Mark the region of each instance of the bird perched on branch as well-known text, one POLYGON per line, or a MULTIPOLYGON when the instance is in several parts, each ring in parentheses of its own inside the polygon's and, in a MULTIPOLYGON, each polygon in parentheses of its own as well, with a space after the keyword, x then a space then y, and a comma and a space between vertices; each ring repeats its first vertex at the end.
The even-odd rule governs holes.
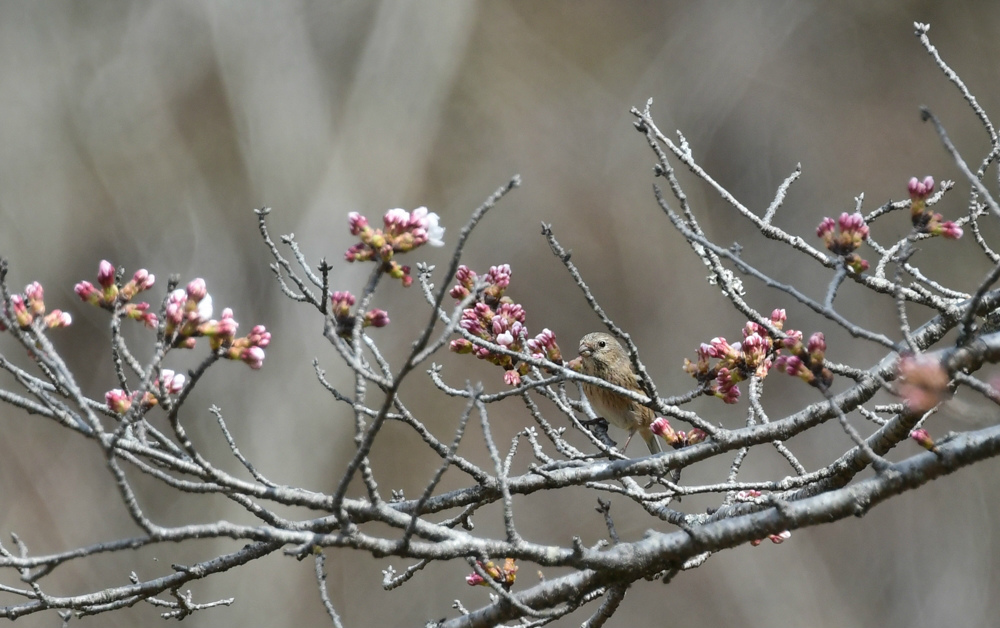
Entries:
MULTIPOLYGON (((626 351, 613 336, 602 332, 594 332, 584 336, 578 344, 583 374, 603 379, 612 384, 643 394, 626 351)), ((655 418, 653 410, 625 396, 591 384, 583 383, 583 389, 593 409, 611 424, 627 431, 628 437, 621 451, 625 451, 633 435, 638 432, 646 443, 650 453, 655 454, 661 451, 659 439, 648 429, 655 418)))

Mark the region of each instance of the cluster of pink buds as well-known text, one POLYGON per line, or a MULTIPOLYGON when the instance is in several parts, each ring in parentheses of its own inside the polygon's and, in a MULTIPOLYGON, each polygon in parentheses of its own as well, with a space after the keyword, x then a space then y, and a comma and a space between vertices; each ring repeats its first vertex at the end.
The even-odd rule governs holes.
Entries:
POLYGON ((545 359, 558 364, 562 364, 562 356, 561 351, 556 341, 555 333, 545 327, 542 332, 532 339, 527 340, 527 347, 534 359, 545 359))
MULTIPOLYGON (((744 341, 731 344, 722 337, 713 338, 709 343, 702 343, 697 351, 698 358, 695 363, 686 358, 683 369, 706 387, 705 391, 729 404, 737 403, 740 393, 738 383, 754 375, 761 378, 766 376, 779 349, 767 329, 763 326, 751 321, 746 324, 742 331, 744 341)), ((772 326, 779 330, 783 327, 786 316, 784 309, 774 309, 770 318, 772 326)))
POLYGON ((654 420, 650 426, 650 431, 654 434, 664 439, 668 444, 677 449, 702 442, 708 438, 707 434, 699 428, 694 428, 687 432, 673 429, 666 418, 659 417, 654 420))
POLYGON ((83 301, 113 312, 117 306, 122 305, 121 312, 130 319, 143 322, 148 328, 156 328, 158 323, 157 315, 149 311, 150 306, 148 302, 132 303, 131 301, 137 294, 151 288, 155 282, 155 276, 144 269, 137 270, 130 281, 120 287, 116 283, 116 269, 109 261, 103 260, 99 263, 98 281, 99 289, 87 281, 78 282, 73 290, 83 301))
MULTIPOLYGON (((487 561, 485 564, 478 560, 477 563, 487 574, 493 581, 501 585, 505 590, 509 591, 515 582, 518 568, 513 558, 508 558, 504 560, 503 566, 498 566, 492 561, 487 561)), ((466 577, 466 582, 471 586, 489 586, 485 579, 476 571, 466 577)))
POLYGON ((114 412, 120 415, 124 415, 138 399, 143 411, 157 405, 161 389, 168 395, 177 395, 183 390, 186 380, 185 376, 168 369, 162 369, 160 378, 154 381, 150 391, 143 393, 135 392, 129 394, 120 389, 112 389, 105 394, 105 400, 108 407, 114 412))
POLYGON ((899 380, 898 393, 904 401, 909 411, 914 413, 923 414, 951 396, 951 392, 948 387, 950 376, 939 360, 925 354, 903 356, 900 360, 897 369, 899 380))
MULTIPOLYGON (((28 329, 40 319, 42 327, 49 328, 68 327, 73 320, 70 314, 57 309, 47 314, 44 299, 44 292, 40 283, 33 282, 25 287, 24 294, 15 294, 10 297, 8 308, 4 317, 21 329, 28 329)), ((7 328, 3 318, 0 318, 0 331, 6 331, 7 328)))
POLYGON ((908 189, 911 199, 911 218, 914 229, 919 233, 928 233, 934 235, 939 235, 949 239, 959 239, 963 234, 963 230, 954 221, 944 221, 941 214, 930 211, 926 204, 926 199, 932 194, 935 184, 934 180, 931 176, 927 176, 921 181, 915 177, 911 178, 908 184, 908 189))
POLYGON ((247 336, 235 338, 239 323, 233 318, 233 311, 229 308, 224 309, 219 320, 211 319, 213 308, 212 296, 207 292, 206 282, 201 278, 195 278, 183 289, 176 289, 168 296, 165 315, 166 319, 165 334, 176 348, 193 348, 198 337, 207 337, 213 351, 221 351, 221 356, 227 359, 243 361, 254 370, 262 367, 265 355, 264 350, 270 343, 271 335, 263 325, 255 325, 247 336))
POLYGON ((843 258, 845 264, 854 274, 859 274, 868 269, 869 264, 855 252, 869 235, 869 229, 860 213, 856 213, 852 215, 845 212, 841 214, 837 222, 829 217, 824 218, 817 229, 817 236, 823 240, 828 250, 843 258))
MULTIPOLYGON (((343 337, 350 337, 352 333, 356 316, 351 313, 351 307, 355 305, 356 301, 355 297, 348 291, 338 291, 333 293, 331 297, 332 311, 337 334, 343 337)), ((389 324, 390 320, 386 311, 379 309, 373 309, 363 314, 362 327, 383 327, 389 324)))
MULTIPOLYGON (((465 266, 460 266, 456 274, 457 285, 451 289, 450 295, 461 302, 480 287, 475 304, 463 310, 459 325, 471 335, 506 348, 513 352, 522 352, 526 347, 533 357, 561 361, 561 352, 556 341, 554 332, 547 329, 533 339, 527 339, 524 308, 503 294, 510 283, 511 270, 508 264, 493 266, 482 281, 485 287, 477 286, 477 274, 465 266)), ((522 376, 528 373, 530 365, 511 356, 494 352, 485 347, 477 346, 467 339, 461 338, 450 342, 450 350, 464 355, 470 353, 499 366, 505 370, 504 380, 509 385, 518 386, 522 376)))
MULTIPOLYGON (((780 533, 776 534, 768 535, 768 539, 775 544, 780 544, 791 537, 791 531, 785 530, 780 533)), ((757 539, 750 542, 751 546, 755 547, 760 545, 763 541, 763 539, 757 539)))
POLYGON ((782 347, 788 350, 789 355, 781 355, 776 358, 775 366, 790 375, 798 377, 804 381, 822 390, 827 390, 832 383, 833 375, 831 371, 824 366, 824 360, 826 347, 825 338, 821 332, 817 332, 811 335, 807 344, 802 343, 802 333, 798 331, 789 331, 787 337, 781 341, 782 347))
POLYGON ((369 225, 367 218, 354 211, 349 214, 349 221, 351 234, 359 237, 359 242, 351 246, 344 255, 348 262, 363 261, 378 261, 382 263, 384 271, 394 278, 401 280, 404 286, 409 286, 412 282, 409 266, 401 265, 393 259, 394 254, 410 251, 426 243, 435 246, 444 246, 443 237, 445 229, 439 225, 439 216, 422 206, 410 212, 399 208, 388 210, 383 217, 383 228, 375 229, 369 225))

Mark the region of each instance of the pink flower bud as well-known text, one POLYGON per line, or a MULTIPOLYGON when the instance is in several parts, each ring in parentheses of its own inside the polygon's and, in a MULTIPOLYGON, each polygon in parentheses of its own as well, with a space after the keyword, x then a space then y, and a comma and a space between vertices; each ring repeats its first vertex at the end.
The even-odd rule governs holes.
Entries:
POLYGON ((261 368, 265 357, 265 352, 258 346, 253 346, 245 349, 242 354, 240 359, 250 366, 251 369, 257 370, 261 368))
POLYGON ((934 232, 939 235, 947 239, 958 239, 962 237, 964 231, 954 221, 947 221, 940 224, 934 232))
POLYGON ((22 328, 28 328, 31 324, 34 318, 28 310, 23 297, 20 295, 13 295, 10 299, 11 308, 15 319, 18 325, 22 328))
POLYGON ((202 278, 196 278, 187 285, 186 291, 189 298, 193 301, 198 302, 207 296, 207 286, 205 280, 202 278))
POLYGON ((372 326, 378 328, 387 326, 390 322, 388 314, 385 310, 379 309, 374 309, 366 313, 365 318, 365 326, 372 326))
POLYGON ((265 326, 261 325, 257 325, 253 327, 248 338, 252 346, 257 346, 265 349, 270 343, 271 339, 271 333, 266 330, 265 326))
POLYGON ((97 306, 100 302, 100 293, 89 281, 81 281, 75 285, 74 292, 84 301, 97 306))
POLYGON ((113 389, 106 393, 105 398, 107 406, 114 412, 120 414, 124 414, 128 411, 132 404, 131 398, 121 389, 113 389))
POLYGON ((816 235, 826 242, 828 242, 832 240, 836 222, 830 217, 824 217, 823 219, 817 228, 816 235))
POLYGON ((102 260, 99 265, 98 282, 103 288, 107 289, 114 285, 115 275, 115 268, 111 263, 106 260, 102 260))
POLYGON ((348 215, 351 234, 357 236, 368 227, 368 220, 357 212, 350 212, 348 215))
POLYGON ((826 349, 825 337, 822 332, 816 332, 811 335, 807 346, 807 350, 810 355, 811 360, 815 362, 821 362, 824 357, 826 349))
POLYGON ((458 339, 450 341, 449 349, 455 353, 464 354, 472 353, 473 347, 472 343, 465 339, 458 339))
POLYGON ((47 328, 57 328, 70 326, 72 322, 72 318, 70 314, 57 309, 55 309, 44 317, 43 321, 47 328))
POLYGON ((911 431, 909 436, 924 448, 930 451, 936 451, 936 445, 926 429, 919 428, 911 431))
POLYGON ((172 370, 168 369, 162 369, 160 379, 153 383, 153 388, 157 391, 160 387, 160 382, 162 381, 164 390, 169 394, 179 394, 183 389, 186 379, 184 375, 176 373, 172 370))
POLYGON ((908 184, 908 190, 912 199, 915 200, 919 199, 922 200, 930 196, 933 191, 935 183, 933 178, 931 176, 927 176, 921 181, 914 177, 912 177, 908 184))
POLYGON ((663 417, 658 417, 650 424, 650 430, 654 435, 661 436, 669 442, 671 442, 675 433, 668 420, 663 417))
POLYGON ((43 315, 45 311, 44 296, 44 292, 41 284, 36 282, 27 285, 25 289, 25 294, 27 298, 28 305, 33 315, 38 316, 43 315))
POLYGON ((688 432, 687 437, 687 444, 692 445, 697 444, 706 440, 708 436, 704 431, 698 428, 693 428, 688 432))
POLYGON ((785 530, 780 533, 776 534, 769 535, 768 538, 775 544, 780 544, 791 537, 791 531, 785 530))

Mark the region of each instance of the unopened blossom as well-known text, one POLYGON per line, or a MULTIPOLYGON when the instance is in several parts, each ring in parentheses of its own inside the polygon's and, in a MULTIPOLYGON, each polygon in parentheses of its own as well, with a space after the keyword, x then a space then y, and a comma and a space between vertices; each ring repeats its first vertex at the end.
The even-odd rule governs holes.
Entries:
POLYGON ((264 351, 259 346, 252 346, 244 349, 240 352, 239 359, 247 364, 251 369, 258 370, 262 368, 265 355, 264 351))
POLYGON ((70 326, 72 322, 72 318, 70 314, 58 309, 56 309, 45 315, 43 319, 44 325, 49 328, 57 328, 70 326))
POLYGON ((122 298, 127 301, 134 297, 138 293, 149 289, 155 284, 155 275, 151 274, 145 269, 140 269, 134 273, 133 277, 129 282, 122 286, 121 293, 122 298))
POLYGON ((129 303, 124 306, 123 311, 127 318, 143 322, 146 327, 154 329, 158 326, 158 318, 155 313, 149 312, 150 304, 145 302, 139 303, 129 303))
POLYGON ((708 437, 705 432, 697 428, 692 429, 688 432, 673 429, 667 419, 663 417, 657 417, 651 424, 649 429, 654 434, 664 439, 666 443, 677 449, 704 441, 708 437))
MULTIPOLYGON (((461 303, 472 294, 475 289, 481 288, 476 301, 462 311, 458 325, 468 334, 487 342, 503 347, 511 352, 519 353, 525 350, 537 359, 546 358, 553 361, 562 361, 561 353, 555 341, 555 334, 547 329, 533 339, 528 339, 524 308, 504 294, 510 284, 511 269, 508 263, 490 267, 489 272, 481 278, 466 266, 460 266, 455 276, 457 283, 450 291, 450 295, 461 303)), ((450 342, 450 350, 457 353, 470 353, 481 359, 487 360, 503 368, 505 372, 504 379, 510 385, 515 385, 530 371, 530 365, 507 353, 499 353, 478 345, 465 338, 450 342)))
MULTIPOLYGON (((480 568, 495 582, 501 585, 504 589, 509 591, 516 579, 516 572, 519 570, 513 558, 506 558, 502 565, 498 565, 491 561, 484 562, 476 561, 480 568)), ((488 584, 482 576, 478 572, 474 572, 466 577, 466 582, 471 586, 488 586, 488 584)))
POLYGON ((790 332, 781 344, 788 353, 777 357, 775 361, 775 366, 788 374, 799 378, 813 386, 827 391, 833 380, 833 374, 824 364, 826 347, 825 338, 821 332, 817 332, 810 336, 808 343, 803 344, 801 332, 790 332))
POLYGON ((868 269, 869 264, 855 252, 869 235, 869 228, 860 213, 850 214, 843 212, 837 221, 829 217, 824 218, 817 229, 817 234, 824 242, 827 249, 844 260, 845 265, 854 273, 859 274, 868 269))
MULTIPOLYGON (((779 340, 771 334, 781 332, 787 317, 784 309, 773 309, 770 318, 770 328, 765 324, 749 320, 742 329, 743 341, 730 344, 724 337, 720 336, 698 346, 696 362, 685 358, 683 368, 704 386, 703 392, 716 397, 728 404, 737 403, 740 396, 739 383, 751 377, 764 378, 773 366, 800 377, 814 385, 828 387, 832 381, 832 374, 824 365, 825 341, 821 333, 814 334, 807 345, 803 344, 801 330, 784 330, 785 337, 779 340)), ((845 220, 848 226, 857 226, 849 215, 845 220)))
MULTIPOLYGON (((355 321, 355 315, 350 311, 356 302, 356 298, 348 291, 336 291, 331 296, 331 309, 338 335, 345 338, 350 337, 353 332, 355 321)), ((365 313, 362 317, 362 327, 383 327, 389 324, 390 320, 388 314, 385 310, 375 308, 365 313)))
POLYGON ((366 313, 365 316, 364 325, 378 328, 387 326, 390 322, 388 314, 385 310, 379 309, 376 308, 366 313))
POLYGON ((101 300, 101 292, 96 289, 89 281, 81 281, 75 285, 74 290, 77 295, 84 301, 94 305, 99 305, 101 300))
POLYGON ((212 319, 198 326, 198 330, 199 334, 210 339, 210 345, 213 350, 229 344, 234 340, 239 324, 234 318, 233 312, 231 308, 225 308, 223 311, 219 320, 212 319))
POLYGON ((926 200, 932 194, 934 187, 934 181, 932 177, 928 176, 921 181, 914 177, 909 180, 908 189, 911 199, 911 219, 915 232, 941 236, 947 239, 958 239, 962 237, 963 231, 959 225, 952 221, 944 221, 942 214, 931 211, 927 206, 926 200))
POLYGON ((21 329, 27 329, 31 324, 34 318, 27 306, 23 295, 12 295, 10 299, 11 310, 15 321, 21 329))
POLYGON ((935 443, 926 429, 919 428, 912 430, 909 434, 910 438, 917 442, 922 447, 933 452, 938 450, 935 443))
POLYGON ((504 380, 507 385, 514 387, 518 386, 521 382, 521 378, 517 371, 512 369, 505 371, 504 376, 504 380))
POLYGON ((932 176, 927 176, 922 180, 918 180, 917 177, 913 177, 909 180, 908 187, 908 191, 913 201, 924 200, 932 194, 935 186, 935 182, 932 176))
POLYGON ((106 260, 102 260, 99 264, 98 281, 103 288, 107 289, 114 285, 115 275, 115 268, 111 263, 106 260))
POLYGON ((160 377, 154 382, 153 387, 155 390, 159 390, 161 386, 169 394, 177 394, 182 391, 187 379, 184 375, 169 369, 162 369, 160 373, 160 377))
POLYGON ((177 331, 181 338, 194 335, 200 325, 210 320, 213 309, 212 296, 208 294, 203 280, 199 282, 194 281, 189 284, 187 289, 175 289, 168 297, 166 308, 166 315, 167 323, 166 332, 168 336, 177 331))
POLYGON ((26 286, 25 291, 25 295, 28 306, 31 312, 35 316, 39 316, 44 314, 46 309, 44 302, 44 291, 40 283, 36 281, 26 286))
POLYGON ((271 335, 263 325, 256 325, 246 337, 235 339, 226 350, 224 356, 229 359, 242 361, 255 370, 261 369, 266 354, 263 350, 271 342, 271 335))
POLYGON ((377 261, 382 263, 382 270, 391 276, 401 280, 406 287, 411 284, 410 268, 399 264, 393 260, 394 254, 408 252, 426 243, 432 246, 443 246, 444 228, 440 226, 439 216, 423 207, 419 207, 411 212, 398 208, 388 210, 383 217, 383 228, 377 229, 372 227, 367 218, 356 212, 351 212, 348 216, 350 233, 359 238, 359 242, 352 245, 345 253, 345 259, 350 262, 377 261))
POLYGON ((121 389, 112 389, 105 394, 105 398, 106 404, 110 410, 119 414, 125 414, 130 408, 132 404, 132 398, 121 389))
POLYGON ((455 274, 455 279, 457 283, 449 292, 450 296, 460 301, 469 295, 475 289, 475 281, 477 277, 476 273, 464 265, 460 265, 455 274))
POLYGON ((346 291, 336 291, 331 296, 332 314, 338 318, 346 318, 350 316, 350 308, 354 306, 356 302, 354 295, 346 291))
POLYGON ((534 338, 527 341, 527 348, 535 359, 547 359, 552 362, 558 363, 562 363, 562 358, 561 351, 556 341, 555 333, 546 327, 543 331, 534 338))
POLYGON ((149 289, 155 284, 155 276, 144 269, 137 270, 133 276, 120 290, 115 283, 116 272, 114 266, 106 260, 101 260, 98 272, 98 283, 100 289, 87 281, 81 281, 75 285, 74 290, 81 300, 104 309, 121 312, 125 317, 142 322, 148 327, 156 329, 158 322, 157 315, 148 311, 151 307, 147 302, 134 303, 130 301, 139 293, 149 289))

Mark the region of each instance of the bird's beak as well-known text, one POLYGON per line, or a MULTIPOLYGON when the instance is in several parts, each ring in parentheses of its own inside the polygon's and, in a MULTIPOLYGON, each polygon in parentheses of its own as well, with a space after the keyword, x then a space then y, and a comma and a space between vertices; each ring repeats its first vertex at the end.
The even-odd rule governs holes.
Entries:
POLYGON ((590 357, 593 352, 591 348, 588 345, 582 344, 578 347, 578 352, 580 356, 585 357, 590 357))

